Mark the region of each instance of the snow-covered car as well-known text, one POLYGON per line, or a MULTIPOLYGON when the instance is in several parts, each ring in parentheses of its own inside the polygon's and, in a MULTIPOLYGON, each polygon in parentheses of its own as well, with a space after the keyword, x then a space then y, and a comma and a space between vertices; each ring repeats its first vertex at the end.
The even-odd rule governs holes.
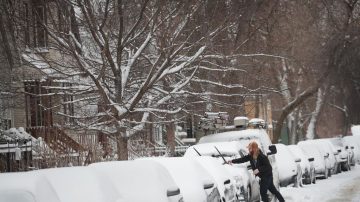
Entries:
MULTIPOLYGON (((268 154, 268 158, 272 167, 273 175, 273 180, 274 184, 278 189, 280 186, 279 179, 279 175, 278 168, 277 168, 275 156, 274 156, 272 151, 269 151, 270 148, 274 148, 272 145, 270 138, 265 129, 260 128, 257 128, 253 129, 249 129, 234 131, 223 132, 205 136, 201 138, 200 137, 199 144, 215 142, 220 142, 243 141, 253 141, 253 140, 257 141, 261 143, 261 147, 260 149, 265 153, 263 154, 268 154)), ((271 196, 272 200, 276 200, 274 196, 271 196)))
POLYGON ((50 201, 55 202, 62 202, 56 192, 52 186, 49 182, 41 173, 27 172, 26 173, 22 172, 23 173, 5 173, 0 175, 0 202, 46 202, 50 201))
POLYGON ((151 201, 174 202, 182 202, 183 198, 177 185, 169 173, 161 164, 154 162, 144 162, 121 161, 117 162, 111 162, 97 163, 84 167, 76 167, 58 168, 39 170, 23 173, 0 174, 0 202, 46 202, 50 201, 57 202, 81 202, 79 201, 94 202, 104 201, 111 202, 144 202, 151 201))
POLYGON ((280 186, 284 187, 289 185, 290 184, 294 184, 294 187, 299 187, 301 184, 302 172, 300 164, 301 160, 301 158, 297 157, 290 151, 286 145, 282 144, 275 144, 277 149, 277 153, 275 155, 277 165, 279 173, 280 182, 280 186))
POLYGON ((329 140, 329 139, 324 138, 326 139, 315 139, 310 141, 314 141, 318 146, 318 150, 319 149, 325 154, 329 154, 327 159, 330 164, 330 170, 329 175, 330 177, 333 173, 334 174, 341 172, 341 169, 339 169, 340 165, 339 157, 339 153, 336 148, 329 140))
POLYGON ((235 180, 232 175, 219 161, 214 158, 207 156, 199 156, 192 159, 194 159, 206 170, 212 175, 216 182, 222 201, 227 202, 233 202, 237 200, 236 191, 235 180))
MULTIPOLYGON (((183 201, 183 197, 177 184, 165 167, 160 164, 160 163, 148 161, 114 161, 112 162, 104 162, 91 164, 87 167, 93 171, 93 175, 102 181, 98 189, 102 191, 103 189, 112 190, 121 194, 122 198, 121 202, 129 201, 173 201, 171 202, 179 201, 183 201)), ((113 201, 111 200, 102 200, 105 201, 113 201)), ((91 183, 90 181, 85 184, 91 183)), ((75 175, 73 179, 76 179, 75 175)))
POLYGON ((307 156, 301 149, 298 145, 288 145, 287 147, 294 156, 301 159, 300 165, 302 170, 302 183, 304 184, 308 184, 315 183, 316 181, 315 173, 315 169, 313 164, 314 158, 313 156, 307 156))
MULTIPOLYGON (((247 154, 246 147, 239 141, 234 141, 232 142, 221 142, 207 143, 195 145, 192 146, 187 149, 184 155, 184 157, 210 156, 216 158, 220 163, 224 163, 223 156, 226 161, 236 158, 239 158, 247 154), (221 154, 220 156, 219 151, 221 154)), ((238 198, 242 198, 246 201, 259 201, 260 199, 259 184, 254 175, 250 167, 249 171, 248 164, 231 164, 233 165, 224 164, 223 166, 230 172, 235 180, 236 189, 236 193, 238 198)))
POLYGON ((314 157, 314 161, 313 162, 314 164, 316 177, 324 177, 326 180, 328 177, 329 173, 329 169, 330 165, 326 159, 327 159, 327 155, 322 154, 317 148, 317 145, 313 143, 310 141, 301 141, 297 144, 307 156, 311 156, 314 157))
POLYGON ((339 159, 341 166, 342 171, 347 171, 351 169, 350 164, 350 158, 351 152, 350 154, 350 149, 348 146, 344 145, 342 138, 338 137, 336 138, 329 138, 330 142, 336 147, 339 153, 339 159))
POLYGON ((350 147, 350 148, 353 147, 352 151, 354 154, 353 160, 349 161, 354 165, 355 163, 360 164, 360 136, 346 136, 342 138, 343 141, 343 145, 350 147))
POLYGON ((190 158, 176 157, 164 158, 166 157, 160 157, 156 158, 150 158, 138 159, 134 161, 154 161, 159 163, 165 167, 168 171, 180 189, 183 197, 183 202, 216 202, 221 200, 220 193, 217 186, 216 182, 209 172, 202 167, 196 160, 190 158))

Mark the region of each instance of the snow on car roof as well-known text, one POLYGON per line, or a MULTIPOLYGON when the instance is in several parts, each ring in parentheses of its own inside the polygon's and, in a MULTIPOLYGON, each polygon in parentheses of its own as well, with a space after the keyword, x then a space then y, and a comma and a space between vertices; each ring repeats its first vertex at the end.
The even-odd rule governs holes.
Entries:
POLYGON ((59 198, 61 202, 73 202, 86 201, 90 202, 107 201, 115 201, 121 198, 120 194, 115 190, 114 186, 109 179, 102 176, 98 174, 88 167, 68 167, 66 168, 58 168, 33 171, 34 172, 44 175, 54 189, 59 198))
POLYGON ((245 129, 247 130, 231 131, 220 133, 209 135, 203 137, 199 140, 199 144, 211 142, 217 142, 232 141, 236 141, 242 139, 251 139, 256 138, 260 139, 262 143, 271 144, 269 137, 264 129, 245 129))

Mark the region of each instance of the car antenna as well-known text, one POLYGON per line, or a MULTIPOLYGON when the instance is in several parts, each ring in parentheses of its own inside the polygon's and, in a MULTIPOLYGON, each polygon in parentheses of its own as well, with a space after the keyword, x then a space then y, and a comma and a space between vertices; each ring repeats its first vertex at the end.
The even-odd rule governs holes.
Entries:
POLYGON ((227 163, 224 157, 221 153, 217 148, 215 145, 214 147, 222 158, 224 162, 225 165, 227 163))
POLYGON ((202 156, 199 152, 194 146, 193 148, 199 156, 202 156))

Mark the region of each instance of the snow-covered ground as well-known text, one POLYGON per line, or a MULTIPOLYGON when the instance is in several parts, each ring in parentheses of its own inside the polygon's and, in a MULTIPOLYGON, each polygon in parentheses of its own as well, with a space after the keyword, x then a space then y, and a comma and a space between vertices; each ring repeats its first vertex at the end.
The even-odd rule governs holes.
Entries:
POLYGON ((303 188, 297 188, 289 187, 281 188, 280 190, 284 197, 287 202, 344 202, 356 202, 360 201, 360 166, 356 164, 356 167, 352 167, 352 170, 349 172, 343 172, 339 174, 335 175, 325 180, 321 179, 317 179, 316 184, 304 185, 303 188))

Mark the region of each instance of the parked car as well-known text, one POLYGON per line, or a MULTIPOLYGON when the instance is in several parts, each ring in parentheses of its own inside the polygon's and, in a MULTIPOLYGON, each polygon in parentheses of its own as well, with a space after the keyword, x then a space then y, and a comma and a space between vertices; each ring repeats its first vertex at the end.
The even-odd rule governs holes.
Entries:
POLYGON ((181 202, 183 199, 179 189, 170 175, 164 167, 157 163, 149 162, 138 162, 125 161, 121 162, 114 162, 98 163, 83 167, 54 168, 50 169, 39 170, 23 173, 18 173, 4 174, 0 175, 0 202, 16 201, 27 202, 45 202, 49 201, 60 202, 77 202, 81 201, 94 202, 102 201, 115 202, 143 202, 148 201, 181 202))
POLYGON ((62 202, 54 189, 47 179, 40 173, 28 172, 24 172, 20 173, 4 173, 0 175, 0 202, 46 202, 50 201, 55 202, 62 202))
POLYGON ((330 164, 329 170, 330 169, 329 173, 329 177, 333 174, 335 174, 341 172, 341 169, 339 169, 340 165, 339 157, 339 153, 332 143, 328 140, 330 139, 317 139, 313 140, 310 140, 315 142, 315 144, 318 144, 318 149, 322 151, 323 154, 329 154, 327 159, 330 164))
POLYGON ((329 138, 329 139, 334 146, 338 149, 339 153, 339 159, 341 166, 342 171, 346 171, 351 170, 350 163, 350 156, 351 154, 350 149, 348 146, 344 145, 342 138, 338 137, 336 138, 329 138))
MULTIPOLYGON (((214 142, 226 142, 246 140, 248 141, 253 140, 255 140, 261 143, 261 147, 260 149, 265 153, 263 154, 267 154, 273 170, 273 178, 274 184, 278 189, 280 185, 279 180, 279 174, 277 166, 275 157, 271 151, 269 151, 269 148, 274 148, 269 146, 273 145, 272 144, 269 136, 264 129, 260 128, 255 128, 253 129, 247 129, 235 131, 231 131, 225 132, 209 135, 203 137, 199 139, 199 144, 214 142)), ((275 200, 275 196, 271 196, 271 200, 275 200)))
POLYGON ((206 170, 212 175, 216 182, 221 197, 221 201, 226 202, 235 202, 238 198, 236 195, 236 191, 235 180, 232 175, 220 162, 213 158, 208 156, 199 156, 192 159, 194 159, 206 170))
POLYGON ((343 142, 343 145, 350 147, 350 148, 353 147, 352 151, 354 154, 352 161, 351 159, 350 161, 352 165, 359 164, 360 164, 360 136, 346 136, 342 138, 343 142))
POLYGON ((329 172, 329 163, 327 163, 327 155, 322 154, 317 148, 317 145, 313 143, 310 141, 301 141, 297 144, 307 156, 313 156, 314 158, 315 176, 318 177, 323 177, 326 179, 328 178, 329 172))
MULTIPOLYGON (((78 174, 74 173, 71 179, 68 180, 69 184, 73 183, 75 185, 77 181, 81 182, 86 185, 95 183, 99 192, 111 192, 107 194, 109 197, 118 195, 122 196, 121 202, 146 201, 166 201, 179 202, 183 201, 182 191, 165 167, 160 164, 160 163, 148 161, 114 161, 112 162, 105 162, 90 164, 88 167, 91 172, 92 176, 97 178, 97 183, 90 180, 77 177, 78 174)), ((68 193, 78 190, 76 187, 80 187, 79 185, 75 186, 70 186, 67 185, 61 188, 68 193)), ((100 200, 83 200, 78 199, 77 202, 82 201, 117 201, 108 199, 100 200)), ((63 178, 65 174, 58 173, 56 177, 59 178, 63 178)), ((88 192, 90 190, 82 189, 88 192)), ((66 202, 70 202, 69 200, 65 200, 66 202)), ((71 167, 68 172, 71 172, 71 167)))
POLYGON ((216 182, 212 176, 195 160, 190 158, 177 157, 173 157, 167 158, 161 157, 155 158, 147 158, 135 160, 136 161, 152 161, 157 162, 164 166, 168 171, 180 189, 183 196, 183 202, 193 202, 197 201, 202 202, 216 202, 221 200, 220 193, 217 186, 216 182))
MULTIPOLYGON (((184 157, 210 156, 216 159, 223 164, 224 160, 221 158, 223 157, 228 160, 241 157, 247 154, 247 150, 241 142, 237 141, 231 142, 219 142, 207 143, 190 146, 185 152, 184 157), (218 148, 219 152, 216 150, 218 148), (221 154, 220 156, 219 151, 221 154)), ((249 164, 231 164, 233 165, 224 164, 224 166, 232 175, 235 180, 236 189, 236 193, 239 198, 243 198, 244 201, 259 201, 260 199, 259 184, 252 172, 247 166, 249 164)))
POLYGON ((301 184, 302 172, 300 164, 301 160, 301 158, 297 157, 291 153, 291 151, 283 144, 275 144, 277 149, 277 153, 275 155, 276 160, 279 173, 280 185, 280 186, 284 187, 289 185, 290 184, 294 184, 294 187, 299 187, 301 184))
POLYGON ((314 159, 314 157, 312 156, 307 156, 301 149, 298 145, 287 145, 288 149, 290 150, 293 155, 301 159, 300 165, 302 170, 302 183, 304 184, 308 184, 315 183, 316 181, 315 172, 315 168, 313 163, 314 159))

